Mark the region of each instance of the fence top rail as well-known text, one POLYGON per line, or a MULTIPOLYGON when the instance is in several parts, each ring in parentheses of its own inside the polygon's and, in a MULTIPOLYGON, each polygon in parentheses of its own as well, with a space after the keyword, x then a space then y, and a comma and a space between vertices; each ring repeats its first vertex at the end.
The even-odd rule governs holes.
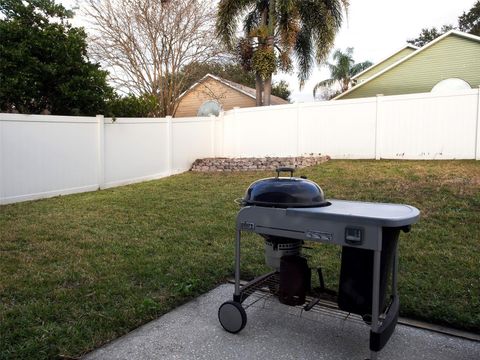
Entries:
POLYGON ((468 90, 463 90, 451 92, 431 93, 422 93, 408 94, 398 95, 382 96, 382 102, 396 101, 421 100, 428 99, 451 98, 458 97, 477 96, 480 89, 470 89, 468 90))
POLYGON ((183 117, 171 118, 172 122, 179 123, 184 123, 201 122, 210 121, 213 119, 218 118, 215 116, 206 116, 208 117, 203 116, 205 117, 183 117))
POLYGON ((280 105, 257 107, 253 107, 241 108, 229 110, 224 112, 227 115, 234 114, 234 112, 241 113, 258 112, 267 111, 274 112, 272 111, 292 110, 296 110, 297 108, 320 107, 324 107, 339 106, 347 104, 374 103, 375 103, 376 99, 375 97, 371 98, 363 98, 343 100, 329 101, 318 101, 302 103, 284 104, 280 105))
MULTIPOLYGON (((349 99, 343 99, 327 101, 316 101, 301 103, 286 104, 273 106, 255 107, 239 108, 225 111, 226 115, 234 114, 235 112, 240 113, 271 111, 278 111, 288 109, 302 108, 319 107, 341 106, 349 104, 364 104, 375 103, 377 100, 377 96, 372 97, 349 99)), ((478 88, 473 88, 473 89, 440 93, 421 93, 397 95, 381 96, 382 102, 404 100, 427 99, 431 99, 449 97, 456 97, 473 95, 477 95, 479 90, 478 88)))
POLYGON ((105 121, 105 125, 126 124, 151 124, 164 123, 168 123, 168 119, 164 118, 105 118, 104 123, 105 121))
POLYGON ((376 97, 371 97, 367 98, 359 98, 353 99, 324 101, 315 102, 303 103, 299 104, 302 108, 309 107, 313 107, 320 106, 318 107, 337 106, 341 106, 353 104, 372 104, 376 102, 376 97))
MULTIPOLYGON (((11 122, 22 122, 45 123, 97 123, 99 119, 95 116, 74 116, 52 115, 27 114, 9 113, 0 113, 0 121, 11 122)), ((166 123, 170 120, 174 123, 187 123, 211 121, 212 117, 194 117, 170 118, 147 117, 149 118, 135 118, 121 117, 117 118, 105 117, 104 121, 106 125, 113 124, 125 124, 166 123)))
POLYGON ((13 122, 23 122, 46 123, 96 123, 97 121, 96 117, 74 116, 47 115, 16 114, 6 113, 0 113, 0 121, 13 122))

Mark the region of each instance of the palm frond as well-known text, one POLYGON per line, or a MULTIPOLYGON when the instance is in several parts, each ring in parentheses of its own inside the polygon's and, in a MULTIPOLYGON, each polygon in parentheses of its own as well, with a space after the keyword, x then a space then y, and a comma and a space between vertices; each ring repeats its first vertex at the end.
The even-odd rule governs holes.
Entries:
POLYGON ((337 49, 334 51, 333 58, 334 60, 338 60, 343 58, 347 58, 353 61, 353 47, 347 47, 345 51, 340 50, 342 49, 337 49))
POLYGON ((338 30, 341 27, 343 19, 343 10, 347 11, 349 5, 348 1, 342 0, 317 0, 314 2, 326 5, 325 6, 326 12, 330 14, 332 18, 334 28, 338 30))
POLYGON ((330 64, 330 70, 333 78, 340 81, 342 79, 348 78, 350 77, 349 73, 351 68, 354 63, 353 56, 353 48, 349 47, 343 52, 342 50, 338 49, 334 51, 333 59, 336 61, 333 67, 330 64))
POLYGON ((297 35, 299 31, 298 10, 294 5, 294 0, 277 0, 277 24, 278 30, 280 37, 280 44, 284 52, 290 52, 294 45, 296 40, 297 35))
POLYGON ((355 64, 351 67, 350 72, 350 76, 352 77, 370 67, 374 64, 373 63, 369 61, 365 61, 365 62, 355 64))
POLYGON ((260 22, 260 16, 259 12, 255 9, 252 9, 247 15, 244 20, 243 24, 243 28, 244 32, 247 36, 251 34, 252 30, 258 27, 260 22))
MULTIPOLYGON (((216 28, 217 33, 225 44, 232 48, 236 41, 237 20, 241 18, 246 36, 253 36, 254 30, 261 28, 262 16, 268 9, 268 18, 267 23, 269 36, 273 35, 280 62, 280 68, 285 70, 291 67, 291 54, 295 59, 299 69, 298 76, 301 89, 311 72, 314 62, 321 64, 325 62, 334 43, 334 38, 340 27, 343 19, 343 11, 347 9, 349 0, 219 0, 216 28)), ((351 57, 352 50, 347 49, 347 56, 342 58, 333 65, 329 64, 333 80, 349 70, 352 64, 351 57)))
POLYGON ((279 13, 287 14, 291 13, 296 10, 295 4, 295 0, 277 0, 277 9, 279 13))
POLYGON ((311 29, 315 46, 315 57, 318 64, 322 64, 326 59, 333 45, 335 36, 341 25, 343 17, 342 13, 343 7, 343 1, 339 0, 320 0, 302 1, 298 0, 298 6, 301 19, 304 25, 309 27, 311 29))
POLYGON ((216 32, 226 46, 227 45, 231 49, 235 47, 236 34, 238 23, 238 18, 248 7, 257 3, 257 0, 221 0, 218 5, 218 8, 216 24, 216 32))
POLYGON ((314 62, 312 40, 312 36, 311 29, 305 26, 303 26, 298 33, 294 49, 294 52, 297 62, 299 68, 298 77, 300 84, 300 88, 302 88, 306 80, 309 76, 311 72, 313 63, 314 62))
POLYGON ((314 86, 313 91, 313 97, 315 97, 318 90, 332 86, 336 81, 335 79, 331 78, 329 79, 328 79, 321 81, 314 86))

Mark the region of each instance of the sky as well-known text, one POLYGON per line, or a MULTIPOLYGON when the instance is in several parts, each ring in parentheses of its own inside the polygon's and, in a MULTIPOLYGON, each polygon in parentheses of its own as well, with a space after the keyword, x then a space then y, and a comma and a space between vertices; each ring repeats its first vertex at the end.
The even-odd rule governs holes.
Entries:
MULTIPOLYGON (((350 0, 348 15, 336 37, 334 49, 352 47, 354 48, 354 58, 356 62, 371 61, 375 63, 385 58, 405 45, 407 40, 417 37, 423 27, 440 27, 445 24, 451 24, 456 25, 458 16, 472 7, 476 0, 404 0, 400 1, 388 0, 350 0)), ((302 90, 300 90, 296 75, 279 73, 274 76, 274 81, 287 80, 292 91, 291 100, 295 102, 306 102, 313 101, 312 90, 316 83, 329 77, 329 70, 323 66, 315 69, 302 90)), ((70 8, 76 5, 81 7, 82 0, 60 0, 66 7, 70 8)))
MULTIPOLYGON (((352 47, 354 48, 353 56, 356 62, 361 62, 369 60, 375 63, 387 57, 405 45, 407 40, 417 37, 423 27, 440 27, 445 24, 452 24, 456 25, 458 16, 469 10, 476 0, 404 0, 400 1, 386 0, 350 0, 348 16, 336 38, 334 49, 352 47)), ((316 83, 329 77, 329 71, 325 66, 314 71, 301 92, 298 88, 298 82, 295 75, 278 74, 273 78, 277 81, 283 79, 287 80, 292 90, 292 100, 296 102, 304 102, 313 101, 312 91, 316 83)))

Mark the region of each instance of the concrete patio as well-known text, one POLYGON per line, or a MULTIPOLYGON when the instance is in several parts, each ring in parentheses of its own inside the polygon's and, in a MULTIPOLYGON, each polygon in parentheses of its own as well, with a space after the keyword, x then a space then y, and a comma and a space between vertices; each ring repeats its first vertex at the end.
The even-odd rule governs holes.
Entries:
MULTIPOLYGON (((239 334, 233 335, 223 330, 217 319, 217 311, 222 302, 230 299, 233 292, 233 285, 225 284, 124 336, 86 355, 84 360, 143 359, 207 359, 211 360, 236 359, 321 359, 327 360, 354 359, 362 360, 368 357, 368 327, 362 324, 342 320, 311 312, 300 315, 299 310, 274 302, 266 302, 260 301, 247 309, 248 322, 245 328, 239 334)), ((395 332, 389 342, 380 354, 379 359, 398 360, 402 359, 445 360, 480 360, 480 342, 460 338, 398 324, 395 332)))

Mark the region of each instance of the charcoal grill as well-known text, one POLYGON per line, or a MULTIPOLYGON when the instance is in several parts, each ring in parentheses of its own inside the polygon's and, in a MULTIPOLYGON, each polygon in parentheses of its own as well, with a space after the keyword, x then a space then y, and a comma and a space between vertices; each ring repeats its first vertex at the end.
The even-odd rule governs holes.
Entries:
POLYGON ((233 301, 227 301, 220 306, 218 313, 219 320, 224 329, 232 333, 238 333, 246 326, 247 320, 245 309, 249 305, 245 301, 259 291, 263 291, 279 298, 281 302, 302 308, 302 311, 316 311, 362 321, 370 326, 370 359, 375 360, 379 351, 386 345, 396 326, 400 307, 397 289, 398 257, 397 244, 400 231, 408 232, 411 225, 417 221, 420 213, 418 209, 408 205, 335 200, 325 200, 323 191, 317 184, 304 178, 293 177, 294 168, 278 168, 276 178, 262 179, 250 185, 242 202, 242 207, 236 218, 235 265, 235 283, 233 301), (310 269, 305 269, 306 260, 302 260, 300 243, 311 242, 338 245, 342 247, 340 278, 338 291, 325 288, 321 269, 316 269, 321 285, 313 290, 310 285, 310 269), (274 270, 242 285, 240 269, 241 257, 241 237, 243 232, 257 233, 265 239, 265 251, 266 263, 274 270), (282 286, 296 289, 290 294, 282 294, 282 286), (282 171, 290 171, 290 177, 279 177, 282 171), (390 296, 387 296, 388 278, 391 282, 390 296), (355 315, 350 317, 340 314, 355 315))

